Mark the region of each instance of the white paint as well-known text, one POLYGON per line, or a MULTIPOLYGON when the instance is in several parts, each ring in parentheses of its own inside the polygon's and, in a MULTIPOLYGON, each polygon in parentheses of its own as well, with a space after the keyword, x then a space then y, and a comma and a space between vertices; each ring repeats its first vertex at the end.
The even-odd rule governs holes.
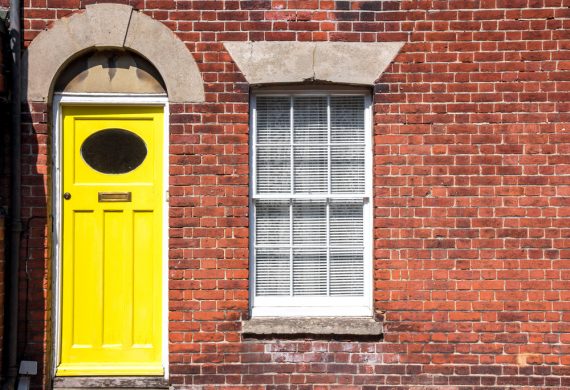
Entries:
POLYGON ((52 315, 54 342, 53 364, 51 372, 54 378, 58 366, 61 346, 61 306, 62 266, 61 223, 62 219, 61 206, 62 199, 61 195, 62 133, 62 106, 67 104, 80 105, 98 105, 125 104, 142 106, 146 105, 159 106, 163 108, 164 123, 163 160, 163 185, 162 268, 162 326, 163 330, 162 341, 162 359, 165 379, 169 378, 168 348, 168 226, 169 143, 169 108, 168 99, 165 94, 147 95, 102 94, 56 93, 53 100, 52 112, 53 116, 52 171, 52 273, 53 308, 52 315))
MULTIPOLYGON (((250 190, 249 194, 250 222, 250 237, 249 250, 250 280, 249 297, 252 317, 306 317, 327 316, 371 317, 373 313, 373 209, 372 205, 373 185, 373 144, 371 94, 362 88, 353 88, 349 87, 305 89, 298 87, 274 87, 254 89, 250 101, 251 112, 250 119, 250 190), (281 297, 256 296, 255 289, 255 199, 326 199, 363 198, 363 212, 364 276, 363 297, 279 296, 281 297), (291 194, 257 194, 256 181, 256 133, 257 129, 256 116, 256 96, 297 96, 328 96, 328 134, 330 138, 330 96, 353 96, 357 95, 364 96, 365 104, 364 112, 365 138, 365 191, 363 195, 345 194, 332 194, 329 175, 328 193, 316 194, 294 194, 291 186, 291 194)), ((294 172, 293 144, 293 136, 290 137, 291 160, 290 172, 294 172)), ((293 239, 292 224, 290 224, 290 247, 293 251, 293 239)), ((291 102, 291 135, 293 135, 293 104, 291 102)), ((329 148, 328 169, 331 169, 329 148)), ((329 226, 329 217, 327 208, 327 226, 329 226)), ((327 230, 327 249, 329 239, 327 230)))

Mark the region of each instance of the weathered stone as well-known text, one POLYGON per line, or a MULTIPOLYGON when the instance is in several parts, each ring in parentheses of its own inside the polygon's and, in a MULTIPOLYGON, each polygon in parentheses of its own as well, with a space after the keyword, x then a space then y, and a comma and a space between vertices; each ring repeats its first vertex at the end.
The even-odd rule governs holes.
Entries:
POLYGON ((120 389, 124 390, 145 388, 147 390, 168 388, 168 382, 162 377, 56 377, 53 381, 53 386, 54 390, 59 388, 69 390, 91 388, 120 389))
POLYGON ((283 83, 288 83, 301 82, 307 79, 313 79, 313 63, 314 43, 308 42, 226 42, 224 45, 250 84, 283 83))
POLYGON ((22 99, 27 99, 31 101, 39 101, 44 102, 48 100, 51 85, 57 74, 67 60, 71 59, 77 52, 81 50, 81 46, 76 43, 74 36, 70 34, 68 28, 69 18, 64 18, 55 23, 50 30, 45 31, 37 36, 31 43, 29 47, 24 54, 22 63, 23 69, 22 76, 22 99))
POLYGON ((89 27, 85 31, 89 30, 91 35, 89 44, 98 47, 105 47, 110 46, 115 47, 119 47, 123 46, 127 32, 129 28, 129 21, 133 12, 132 7, 119 4, 100 3, 98 4, 87 5, 85 14, 89 27))
POLYGON ((225 42, 225 47, 250 84, 255 85, 279 83, 299 83, 307 80, 360 85, 372 85, 395 57, 404 44, 403 42, 357 43, 347 42, 225 42))
POLYGON ((244 334, 271 335, 309 334, 320 335, 337 335, 370 336, 381 335, 383 332, 382 327, 382 323, 378 322, 371 318, 337 317, 290 318, 268 317, 261 317, 242 322, 242 329, 244 334))
POLYGON ((314 58, 314 67, 315 79, 329 82, 355 84, 372 85, 377 78, 381 75, 392 61, 403 46, 403 42, 361 43, 331 42, 322 42, 316 44, 316 48, 314 58))
POLYGON ((204 100, 203 81, 197 64, 185 45, 173 32, 164 25, 141 13, 134 12, 131 17, 130 26, 126 36, 124 46, 134 50, 150 60, 162 76, 167 87, 170 102, 198 102, 204 100))
POLYGON ((141 13, 135 11, 129 6, 117 4, 94 4, 87 6, 87 11, 77 13, 68 18, 63 18, 54 23, 53 27, 39 34, 32 42, 24 55, 23 64, 23 73, 22 100, 45 102, 49 99, 54 81, 69 62, 86 50, 97 47, 131 49, 139 53, 152 63, 160 73, 166 85, 170 102, 199 102, 204 101, 203 81, 195 60, 183 42, 163 24, 141 13))

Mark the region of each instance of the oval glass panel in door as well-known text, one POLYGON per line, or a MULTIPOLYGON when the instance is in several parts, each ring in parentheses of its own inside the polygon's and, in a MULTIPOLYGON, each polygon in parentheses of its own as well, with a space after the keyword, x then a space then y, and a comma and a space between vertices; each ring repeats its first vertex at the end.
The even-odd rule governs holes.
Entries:
POLYGON ((133 132, 124 129, 114 128, 108 128, 96 132, 88 137, 83 143, 81 147, 81 154, 85 162, 91 167, 97 171, 106 174, 120 174, 130 172, 142 164, 147 155, 147 148, 142 138, 133 132))

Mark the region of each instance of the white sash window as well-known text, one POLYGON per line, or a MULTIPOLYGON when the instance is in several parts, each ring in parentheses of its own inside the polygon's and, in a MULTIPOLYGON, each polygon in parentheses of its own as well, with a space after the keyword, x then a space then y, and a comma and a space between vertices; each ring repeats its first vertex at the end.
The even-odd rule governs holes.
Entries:
POLYGON ((370 95, 361 91, 339 91, 333 92, 256 93, 252 99, 252 229, 251 233, 252 277, 252 316, 370 316, 372 312, 372 211, 371 206, 372 172, 370 95))

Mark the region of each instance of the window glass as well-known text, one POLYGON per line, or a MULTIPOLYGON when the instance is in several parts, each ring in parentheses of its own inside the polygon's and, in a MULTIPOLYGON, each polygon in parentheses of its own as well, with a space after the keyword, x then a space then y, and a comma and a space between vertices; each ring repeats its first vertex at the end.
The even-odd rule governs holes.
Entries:
POLYGON ((81 146, 81 154, 85 162, 92 168, 99 172, 106 174, 121 174, 129 172, 140 166, 146 157, 147 153, 147 149, 143 140, 136 134, 127 130, 115 128, 110 128, 97 131, 92 134, 85 140, 81 146))
POLYGON ((253 241, 254 281, 253 314, 287 315, 287 311, 279 311, 281 307, 307 306, 307 315, 311 315, 309 306, 331 307, 330 313, 336 315, 333 308, 346 304, 366 306, 371 301, 369 284, 367 280, 371 279, 371 250, 366 218, 370 212, 369 189, 371 178, 367 163, 370 158, 369 127, 366 117, 368 100, 364 94, 346 94, 316 93, 307 94, 259 95, 255 97, 253 139, 253 241))

